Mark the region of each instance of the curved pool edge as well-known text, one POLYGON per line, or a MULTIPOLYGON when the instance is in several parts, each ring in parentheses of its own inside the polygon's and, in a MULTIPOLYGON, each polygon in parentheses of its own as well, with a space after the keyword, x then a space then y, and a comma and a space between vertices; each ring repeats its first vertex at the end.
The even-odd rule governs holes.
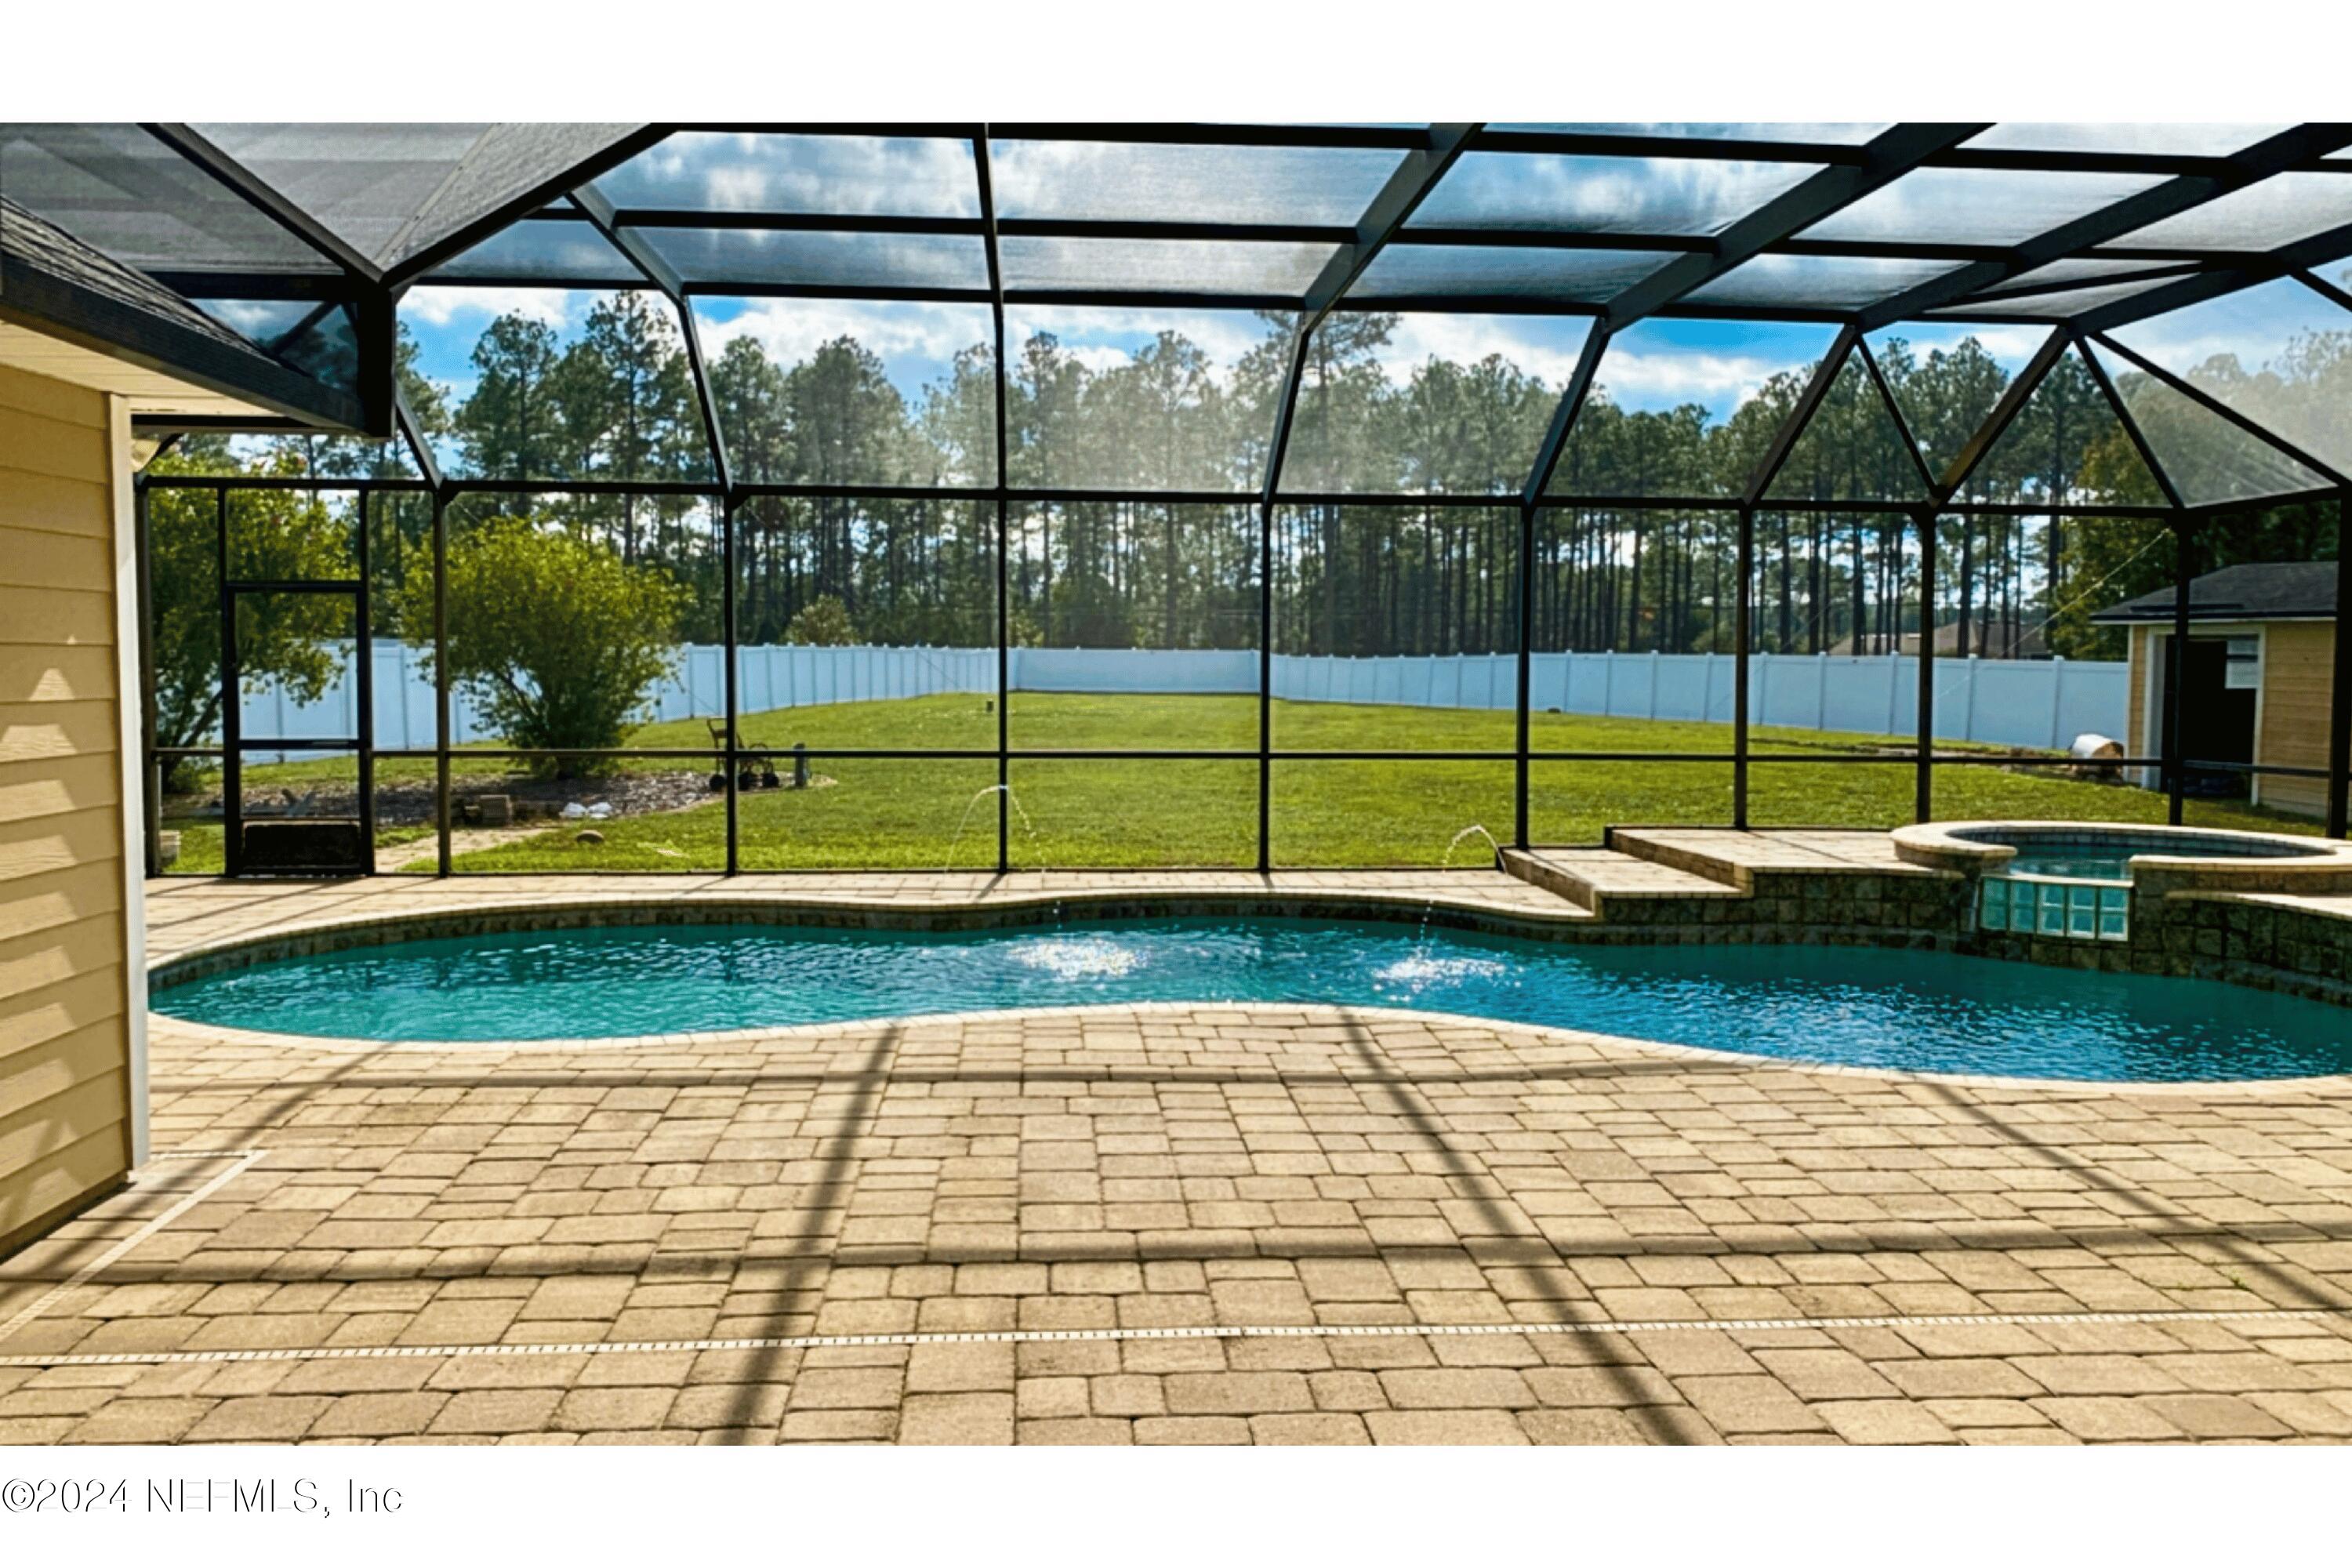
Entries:
MULTIPOLYGON (((919 1027, 1013 1023, 1028 1019, 1137 1018, 1184 1014, 1228 1013, 1261 1025, 1270 1017, 1304 1018, 1307 1027, 1381 1019, 1482 1030, 1566 1044, 1614 1047, 1635 1055, 1812 1075, 2023 1092, 2057 1092, 2074 1096, 2263 1092, 2352 1094, 2352 1073, 2282 1078, 2189 1080, 2092 1079, 1957 1073, 1821 1062, 1428 1009, 1322 1003, 1150 1001, 877 1016, 849 1020, 756 1026, 733 1030, 562 1039, 459 1041, 383 1040, 283 1034, 195 1023, 162 1013, 151 1013, 151 1032, 189 1045, 219 1044, 275 1052, 308 1052, 323 1057, 443 1056, 572 1056, 638 1051, 746 1051, 834 1035, 919 1027)), ((1119 1068, 1105 1063, 1093 1070, 1112 1080, 1119 1068)))
POLYGON ((2147 841, 2151 847, 2129 854, 2130 880, 2142 891, 2159 897, 2175 892, 2273 892, 2325 894, 2352 892, 2352 846, 2325 838, 2226 828, 2186 827, 2122 822, 1973 819, 1906 825, 1888 830, 1896 856, 1909 865, 1975 877, 2001 870, 2019 852, 2021 844, 2097 834, 2147 841), (2189 838, 2255 845, 2273 852, 2256 855, 2200 855, 2180 851, 2179 845, 2189 838))
MULTIPOLYGON (((298 917, 281 927, 198 941, 147 961, 149 986, 169 986, 229 966, 359 947, 521 931, 558 931, 586 926, 742 923, 908 931, 962 931, 1043 927, 1066 915, 1102 920, 1204 917, 1329 919, 1431 924, 1453 930, 1538 940, 1628 940, 1628 934, 1559 900, 1557 912, 1455 895, 1398 895, 1371 889, 1249 893, 1228 889, 994 894, 983 901, 912 904, 891 900, 732 895, 684 899, 538 896, 431 912, 298 917)), ((1919 946, 1918 933, 1889 931, 1887 946, 1919 946)))
MULTIPOLYGON (((1676 946, 1756 943, 1969 952, 1968 942, 1911 927, 1856 927, 1781 939, 1734 925, 1698 931, 1612 926, 1570 903, 1529 906, 1460 892, 1345 888, 1252 891, 1231 887, 1188 889, 1160 885, 1139 889, 993 893, 982 900, 912 903, 892 897, 798 897, 775 893, 686 896, 518 895, 453 910, 298 915, 278 927, 197 940, 149 958, 146 979, 153 988, 247 964, 358 948, 470 935, 628 925, 750 923, 848 931, 959 931, 1041 929, 1061 919, 1115 920, 1228 916, 1427 923, 1437 928, 1547 942, 1676 946)), ((1081 1005, 877 1016, 865 1019, 682 1034, 601 1037, 562 1041, 385 1041, 278 1033, 198 1024, 148 1007, 151 1028, 274 1051, 310 1049, 342 1056, 414 1050, 448 1054, 670 1048, 754 1044, 764 1038, 866 1026, 1084 1014, 1096 1008, 1081 1005)), ((2043 1088, 2122 1092, 2352 1087, 2352 1074, 2195 1080, 2084 1079, 1850 1066, 1434 1011, 1314 1004, 1334 1016, 1390 1012, 1460 1026, 1617 1042, 1633 1048, 1801 1071, 2026 1089, 2043 1088)), ((1215 1008, 1294 1013, 1309 1005, 1205 1001, 1098 1005, 1113 1010, 1215 1008)), ((2261 993, 2276 989, 2273 973, 2222 963, 2199 976, 2261 993)), ((2312 994, 2327 1005, 2352 1007, 2349 991, 2312 994)))

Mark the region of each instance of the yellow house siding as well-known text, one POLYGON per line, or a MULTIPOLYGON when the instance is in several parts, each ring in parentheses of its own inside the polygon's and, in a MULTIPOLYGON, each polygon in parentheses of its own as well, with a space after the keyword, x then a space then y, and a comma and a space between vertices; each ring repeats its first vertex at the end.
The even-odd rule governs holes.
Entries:
POLYGON ((2132 627, 2129 632, 2126 755, 2137 756, 2153 755, 2147 731, 2147 672, 2154 647, 2154 634, 2145 627, 2132 627))
MULTIPOLYGON (((2276 621, 2264 626, 2263 710, 2257 756, 2267 764, 2325 769, 2329 734, 2334 628, 2325 623, 2276 621)), ((2262 804, 2292 812, 2324 815, 2326 804, 2326 780, 2319 778, 2263 776, 2259 782, 2262 804)))
POLYGON ((134 1161, 137 1031, 144 997, 126 813, 126 712, 122 595, 126 501, 115 454, 126 449, 127 418, 120 403, 93 391, 0 366, 0 1253, 13 1248, 123 1180, 134 1161))

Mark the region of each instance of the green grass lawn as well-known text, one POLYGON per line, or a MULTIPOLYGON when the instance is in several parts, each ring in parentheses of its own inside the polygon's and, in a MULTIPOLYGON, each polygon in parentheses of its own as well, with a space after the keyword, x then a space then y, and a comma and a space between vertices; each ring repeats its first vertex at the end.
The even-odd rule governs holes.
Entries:
MULTIPOLYGON (((1246 865, 1255 861, 1255 761, 1013 761, 1009 767, 1015 799, 1010 853, 1015 866, 1246 865)), ((995 782, 994 761, 819 758, 812 763, 822 788, 744 792, 740 801, 742 868, 987 867, 994 862, 995 798, 983 799, 957 837, 975 793, 995 782)), ((1475 822, 1507 840, 1512 826, 1513 766, 1507 762, 1276 763, 1272 801, 1274 858, 1280 866, 1437 864, 1458 830, 1475 822)), ((1530 777, 1530 837, 1538 843, 1594 843, 1608 825, 1728 823, 1732 809, 1729 763, 1536 763, 1530 777)), ((1254 697, 1108 696, 1015 692, 1007 721, 1014 746, 1070 749, 1155 747, 1255 750, 1258 704, 1254 697)), ((462 871, 720 869, 724 864, 724 805, 719 797, 686 809, 550 828, 524 841, 457 856, 462 871), (577 844, 579 826, 593 826, 604 843, 577 844)), ((993 746, 995 720, 982 697, 945 696, 751 713, 740 726, 746 743, 772 747, 941 748, 993 746)), ((1907 760, 1885 762, 1753 763, 1748 816, 1755 826, 1892 826, 1911 820, 1915 773, 1907 760)), ((1328 750, 1508 750, 1513 741, 1510 712, 1276 702, 1273 720, 1278 747, 1328 750)), ((1943 819, 2001 816, 2162 822, 2166 801, 2153 792, 1982 766, 1939 768, 1934 815, 1943 819)), ((1727 752, 1729 726, 1536 713, 1530 737, 1537 751, 1727 752)), ((1869 751, 1891 746, 1887 738, 1759 727, 1752 737, 1759 752, 1869 751)), ((350 774, 349 761, 307 761, 247 768, 248 790, 296 788, 350 774)), ((2315 833, 2317 824, 2236 804, 2198 803, 2191 818, 2203 825, 2315 833)), ((180 871, 219 869, 219 825, 184 822, 180 871)), ((643 726, 627 743, 664 749, 708 745, 702 720, 643 726)), ((452 773, 486 784, 512 766, 499 758, 458 753, 452 773)), ((420 840, 418 868, 431 868, 429 828, 380 832, 379 844, 420 840)), ((636 772, 704 771, 680 759, 634 759, 620 765, 636 772)), ((430 776, 430 763, 383 762, 378 777, 430 776)))

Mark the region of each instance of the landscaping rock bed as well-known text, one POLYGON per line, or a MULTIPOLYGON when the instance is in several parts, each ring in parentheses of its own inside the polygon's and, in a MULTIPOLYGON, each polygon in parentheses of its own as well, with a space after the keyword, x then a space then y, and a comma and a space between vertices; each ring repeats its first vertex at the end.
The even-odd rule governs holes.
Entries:
MULTIPOLYGON (((540 779, 523 775, 455 775, 452 781, 453 816, 472 796, 500 795, 509 797, 517 824, 545 818, 559 819, 565 805, 608 805, 614 818, 677 810, 710 799, 707 771, 622 772, 596 778, 540 779)), ((404 778, 379 782, 374 794, 379 828, 432 825, 435 820, 436 788, 432 779, 404 778)), ((311 817, 350 817, 358 815, 356 793, 352 787, 323 786, 289 792, 302 804, 302 815, 311 817)), ((184 795, 166 802, 165 814, 173 817, 219 817, 222 799, 216 788, 200 801, 184 795)), ((278 815, 276 798, 258 793, 247 796, 246 814, 250 820, 278 815)))

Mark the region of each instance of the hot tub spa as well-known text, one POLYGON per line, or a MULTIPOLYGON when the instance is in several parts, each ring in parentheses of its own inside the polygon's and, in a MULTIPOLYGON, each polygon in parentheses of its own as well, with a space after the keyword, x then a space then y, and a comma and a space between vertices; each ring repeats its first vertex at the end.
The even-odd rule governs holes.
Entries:
POLYGON ((2195 980, 2028 966, 1945 952, 1782 944, 1610 945, 1420 929, 1412 925, 1270 918, 1164 919, 951 933, 723 923, 593 927, 403 941, 221 967, 180 982, 159 976, 153 1009, 195 1024, 367 1041, 462 1043, 629 1038, 972 1011, 1145 1003, 1313 1005, 1416 1009, 1822 1064, 2069 1079, 2198 1081, 2303 1077, 2352 1069, 2346 1011, 2324 1003, 2195 980))
POLYGON ((1974 911, 1979 931, 2107 942, 2129 941, 2135 892, 2158 897, 2171 891, 2352 892, 2352 847, 2328 840, 2225 830, 2100 823, 1967 822, 1901 827, 1892 833, 1899 857, 1912 863, 1979 878, 1974 911))

